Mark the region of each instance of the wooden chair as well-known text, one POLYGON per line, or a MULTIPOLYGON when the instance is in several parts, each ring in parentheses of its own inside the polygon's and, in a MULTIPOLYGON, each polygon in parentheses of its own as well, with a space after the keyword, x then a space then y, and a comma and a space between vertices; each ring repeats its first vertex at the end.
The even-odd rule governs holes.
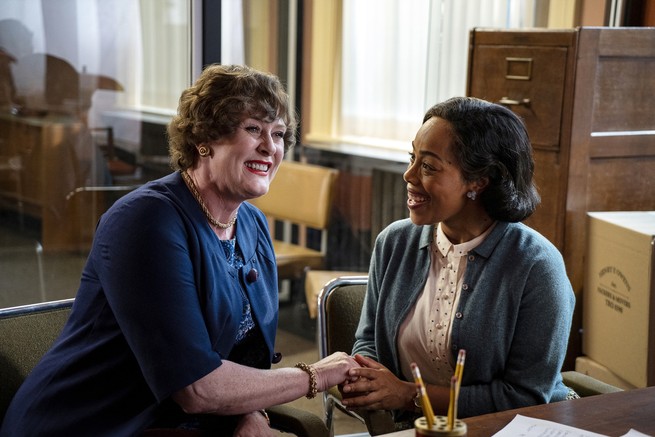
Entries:
MULTIPOLYGON (((12 398, 24 380, 41 358, 48 350, 61 331, 70 313, 74 300, 70 299, 40 303, 4 309, 0 309, 0 424, 3 419, 12 398)), ((271 426, 279 430, 292 433, 300 437, 325 437, 329 434, 325 424, 317 415, 285 404, 266 409, 271 421, 271 426)))
MULTIPOLYGON (((368 276, 353 276, 351 277, 338 277, 327 283, 319 295, 318 306, 318 327, 319 357, 323 358, 337 351, 343 351, 351 353, 367 287, 368 276)), ((382 410, 372 411, 357 411, 347 410, 341 403, 341 396, 338 388, 334 387, 323 393, 325 416, 325 421, 331 436, 333 435, 332 421, 335 408, 365 423, 371 436, 394 432, 394 424, 390 412, 382 410)), ((583 397, 615 392, 622 390, 587 375, 573 371, 566 371, 561 373, 565 384, 583 397)))
POLYGON ((268 217, 277 263, 279 279, 303 279, 306 269, 324 269, 327 246, 327 236, 337 175, 337 170, 319 166, 284 160, 266 195, 250 201, 268 217), (286 222, 297 228, 297 241, 288 237, 288 232, 276 232, 279 222, 286 222), (318 230, 320 234, 320 243, 314 247, 309 247, 308 229, 318 230))

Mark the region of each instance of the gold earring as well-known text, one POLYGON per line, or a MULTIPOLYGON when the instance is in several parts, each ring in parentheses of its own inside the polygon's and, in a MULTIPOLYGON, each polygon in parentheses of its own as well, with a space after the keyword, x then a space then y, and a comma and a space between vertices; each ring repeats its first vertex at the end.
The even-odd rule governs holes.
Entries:
POLYGON ((210 151, 209 148, 203 145, 198 147, 198 152, 201 157, 205 157, 210 155, 210 151))

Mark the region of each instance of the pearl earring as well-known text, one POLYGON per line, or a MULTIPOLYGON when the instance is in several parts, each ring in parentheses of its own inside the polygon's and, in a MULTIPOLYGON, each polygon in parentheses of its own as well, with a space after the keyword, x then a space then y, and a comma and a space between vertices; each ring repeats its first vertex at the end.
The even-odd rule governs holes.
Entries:
POLYGON ((477 195, 476 191, 468 191, 466 195, 469 199, 474 200, 476 199, 477 195))

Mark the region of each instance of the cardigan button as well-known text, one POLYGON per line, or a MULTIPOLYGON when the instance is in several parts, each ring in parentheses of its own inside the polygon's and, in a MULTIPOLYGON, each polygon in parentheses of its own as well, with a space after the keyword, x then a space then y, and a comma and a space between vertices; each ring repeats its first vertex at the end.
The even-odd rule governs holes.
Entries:
POLYGON ((250 283, 257 281, 258 277, 258 273, 256 269, 251 269, 248 273, 246 277, 247 281, 250 283))
POLYGON ((455 315, 455 316, 457 319, 461 319, 463 316, 463 315, 461 312, 457 312, 455 315))
POLYGON ((469 286, 468 288, 468 284, 463 284, 462 286, 462 290, 466 291, 467 289, 468 291, 469 286))
POLYGON ((469 255, 468 258, 468 260, 472 262, 473 261, 475 260, 475 256, 473 255, 469 255))

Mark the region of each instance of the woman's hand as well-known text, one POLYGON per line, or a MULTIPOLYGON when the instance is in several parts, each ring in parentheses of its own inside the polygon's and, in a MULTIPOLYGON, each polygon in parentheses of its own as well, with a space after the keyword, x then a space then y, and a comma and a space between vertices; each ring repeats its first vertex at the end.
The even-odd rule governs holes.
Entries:
POLYGON ((272 437, 280 435, 272 429, 271 429, 267 418, 259 411, 255 411, 244 415, 241 417, 233 435, 236 437, 272 437))
POLYGON ((341 402, 351 410, 356 408, 373 410, 380 409, 388 410, 409 408, 416 393, 416 384, 401 380, 385 367, 374 360, 357 354, 354 358, 362 367, 350 369, 350 382, 346 382, 340 389, 344 396, 341 402))
POLYGON ((311 365, 316 372, 317 380, 317 388, 319 392, 325 391, 331 387, 339 385, 348 380, 353 380, 354 377, 349 373, 351 369, 360 367, 360 364, 351 356, 343 352, 336 352, 311 365))

